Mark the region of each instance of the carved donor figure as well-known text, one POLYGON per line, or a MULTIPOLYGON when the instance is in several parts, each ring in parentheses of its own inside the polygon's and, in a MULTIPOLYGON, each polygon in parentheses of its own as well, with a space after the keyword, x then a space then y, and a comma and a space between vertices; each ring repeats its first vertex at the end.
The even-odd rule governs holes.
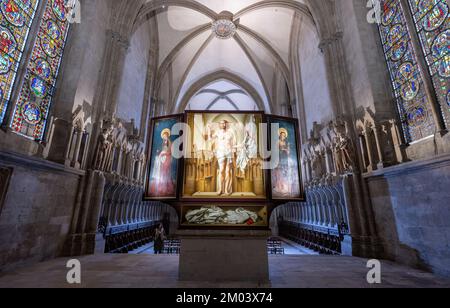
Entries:
POLYGON ((102 171, 106 171, 108 167, 109 163, 108 162, 111 155, 112 143, 111 134, 112 130, 112 126, 108 125, 107 127, 103 128, 102 133, 100 134, 96 151, 94 165, 94 169, 102 171))
POLYGON ((336 173, 341 174, 353 171, 354 162, 355 160, 354 155, 354 151, 353 146, 351 140, 347 135, 346 124, 342 122, 338 121, 334 126, 334 130, 336 135, 334 138, 334 155, 336 167, 336 173))
POLYGON ((322 156, 320 152, 314 149, 313 148, 312 157, 312 173, 313 179, 319 179, 323 176, 324 172, 322 158, 322 156))

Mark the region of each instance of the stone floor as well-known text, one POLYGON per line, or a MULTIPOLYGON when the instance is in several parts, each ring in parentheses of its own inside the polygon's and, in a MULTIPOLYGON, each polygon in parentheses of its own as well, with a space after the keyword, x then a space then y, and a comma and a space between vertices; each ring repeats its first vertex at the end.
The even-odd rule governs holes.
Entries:
POLYGON ((318 255, 318 253, 314 252, 314 251, 300 245, 288 239, 283 238, 279 238, 282 242, 282 246, 284 249, 285 255, 318 255))
MULTIPOLYGON (((141 254, 137 255, 100 255, 83 257, 79 259, 82 265, 82 283, 79 287, 110 287, 117 288, 121 287, 154 288, 158 287, 177 288, 195 288, 210 287, 214 288, 267 287, 243 282, 226 283, 210 282, 201 283, 183 282, 177 281, 178 266, 179 258, 173 255, 168 256, 141 254)), ((271 286, 275 288, 324 287, 332 287, 345 288, 349 287, 362 288, 374 287, 366 282, 367 270, 366 266, 367 260, 350 257, 324 256, 270 256, 271 286)), ((67 259, 55 259, 11 272, 0 277, 0 288, 27 287, 39 287, 44 288, 51 287, 66 288, 73 287, 66 282, 67 271, 66 266, 67 259)), ((416 270, 389 262, 382 262, 382 284, 375 287, 450 287, 450 281, 438 278, 429 273, 416 270)))

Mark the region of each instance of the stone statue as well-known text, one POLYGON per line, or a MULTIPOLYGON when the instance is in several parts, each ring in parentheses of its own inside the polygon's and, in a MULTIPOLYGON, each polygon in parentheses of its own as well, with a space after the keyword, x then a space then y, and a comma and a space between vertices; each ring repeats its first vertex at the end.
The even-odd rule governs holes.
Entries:
POLYGON ((333 154, 335 162, 335 166, 336 172, 337 174, 341 174, 345 172, 345 169, 343 163, 342 152, 340 147, 339 138, 337 137, 334 138, 333 154))
POLYGON ((339 142, 338 142, 341 153, 342 164, 344 171, 350 172, 353 171, 354 159, 354 153, 352 144, 351 140, 347 136, 339 135, 339 142))
POLYGON ((324 172, 323 167, 321 153, 318 151, 314 149, 313 148, 311 160, 312 170, 312 177, 313 179, 317 179, 321 178, 324 172))
POLYGON ((346 123, 341 121, 337 121, 334 125, 334 130, 335 134, 334 141, 334 147, 333 149, 336 167, 336 173, 341 174, 353 171, 353 167, 355 162, 354 151, 351 139, 348 137, 347 132, 346 123))
POLYGON ((102 171, 106 171, 108 164, 108 159, 111 155, 112 144, 112 138, 111 134, 112 130, 112 126, 108 126, 103 128, 102 132, 99 137, 95 156, 94 165, 94 169, 102 171))

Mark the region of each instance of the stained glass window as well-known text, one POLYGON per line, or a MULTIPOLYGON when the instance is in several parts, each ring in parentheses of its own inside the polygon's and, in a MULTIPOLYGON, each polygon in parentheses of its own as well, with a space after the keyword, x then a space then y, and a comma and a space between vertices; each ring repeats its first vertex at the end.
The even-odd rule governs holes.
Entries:
POLYGON ((9 104, 14 83, 28 35, 39 1, 37 0, 0 0, 0 90, 0 124, 3 122, 7 108, 9 104))
POLYGON ((435 131, 435 125, 432 113, 430 102, 425 92, 423 78, 423 74, 417 64, 417 56, 414 51, 402 8, 399 0, 383 0, 381 3, 381 23, 379 26, 382 42, 388 66, 396 100, 405 138, 408 143, 413 142, 432 135, 435 131))
POLYGON ((48 0, 41 22, 39 30, 26 71, 26 75, 15 108, 13 120, 11 124, 12 129, 18 133, 35 140, 42 140, 45 130, 49 111, 55 89, 55 85, 57 78, 69 26, 64 4, 64 0, 48 0))
POLYGON ((445 0, 409 0, 419 38, 426 60, 441 109, 445 118, 447 127, 450 127, 450 34, 450 19, 449 8, 445 0))

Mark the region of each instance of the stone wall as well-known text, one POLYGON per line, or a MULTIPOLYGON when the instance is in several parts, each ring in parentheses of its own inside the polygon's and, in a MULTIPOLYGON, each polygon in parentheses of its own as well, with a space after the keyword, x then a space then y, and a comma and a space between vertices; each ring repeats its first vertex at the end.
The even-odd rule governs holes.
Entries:
POLYGON ((134 119, 137 127, 140 127, 141 121, 141 114, 144 98, 150 47, 150 32, 148 23, 144 23, 134 34, 132 38, 131 37, 130 47, 126 56, 124 70, 121 81, 118 99, 118 105, 117 116, 124 120, 129 121, 134 119))
POLYGON ((299 59, 301 67, 302 86, 303 88, 304 111, 306 115, 306 128, 308 132, 313 129, 313 122, 325 123, 333 119, 333 114, 332 101, 330 96, 330 92, 327 80, 327 75, 324 56, 318 48, 320 41, 313 26, 305 22, 300 34, 301 40, 299 44, 299 59))
POLYGON ((365 176, 369 187, 378 233, 384 244, 384 256, 388 259, 429 270, 444 276, 450 276, 450 189, 450 155, 446 154, 432 159, 412 162, 390 168, 365 176))
POLYGON ((59 256, 70 225, 78 191, 83 172, 73 170, 44 160, 0 152, 0 167, 12 168, 12 174, 0 218, 0 271, 6 270, 17 264, 35 262, 53 258, 59 256))
POLYGON ((69 112, 74 112, 78 106, 88 105, 92 107, 97 90, 97 85, 100 77, 102 61, 107 39, 107 32, 109 20, 108 0, 85 0, 81 6, 81 24, 71 24, 71 31, 67 43, 58 81, 58 87, 56 95, 56 99, 58 103, 54 105, 54 112, 59 114, 63 113, 64 108, 69 112))
POLYGON ((353 0, 341 0, 336 3, 339 7, 342 22, 343 42, 350 81, 352 94, 357 111, 367 109, 377 113, 381 117, 390 116, 395 116, 394 103, 391 91, 386 90, 391 88, 389 81, 389 76, 382 49, 380 42, 377 25, 368 23, 367 18, 368 8, 366 7, 367 1, 353 0))

